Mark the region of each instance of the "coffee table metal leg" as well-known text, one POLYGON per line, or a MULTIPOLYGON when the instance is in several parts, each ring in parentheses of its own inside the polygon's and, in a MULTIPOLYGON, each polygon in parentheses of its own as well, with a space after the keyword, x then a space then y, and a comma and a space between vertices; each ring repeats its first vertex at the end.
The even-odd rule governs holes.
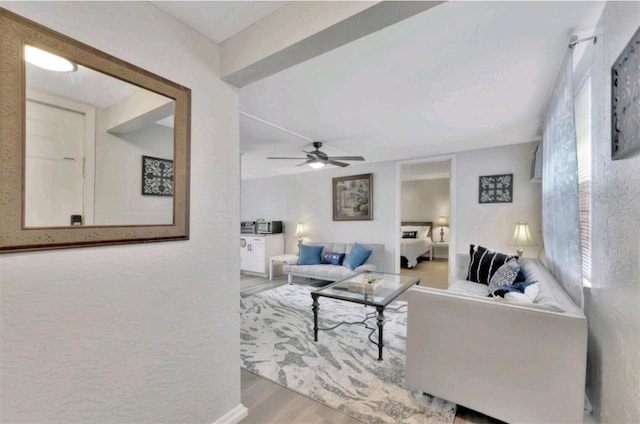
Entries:
POLYGON ((377 315, 378 337, 378 354, 379 352, 378 360, 381 361, 383 360, 382 354, 383 346, 383 336, 384 314, 384 307, 380 306, 376 307, 377 311, 377 315))
POLYGON ((313 300, 312 308, 314 316, 314 341, 318 342, 318 296, 313 294, 311 295, 313 300))

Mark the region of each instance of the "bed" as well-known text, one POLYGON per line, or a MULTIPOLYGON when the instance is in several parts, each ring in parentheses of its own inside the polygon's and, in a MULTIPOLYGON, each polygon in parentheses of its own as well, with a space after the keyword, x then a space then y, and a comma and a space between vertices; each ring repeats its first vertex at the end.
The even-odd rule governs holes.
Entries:
POLYGON ((432 238, 432 230, 433 226, 431 221, 406 221, 401 223, 401 249, 400 254, 402 267, 412 268, 416 266, 418 262, 418 258, 426 254, 431 252, 432 238), (415 238, 408 238, 405 236, 412 236, 415 231, 415 238))

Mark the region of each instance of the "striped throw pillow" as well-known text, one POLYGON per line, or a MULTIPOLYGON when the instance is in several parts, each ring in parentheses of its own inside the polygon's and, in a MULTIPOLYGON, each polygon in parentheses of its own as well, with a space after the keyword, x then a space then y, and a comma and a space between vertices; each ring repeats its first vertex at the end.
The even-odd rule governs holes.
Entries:
POLYGON ((494 273, 509 260, 518 257, 510 255, 506 255, 481 246, 472 244, 470 247, 470 262, 467 276, 467 280, 470 281, 488 285, 494 273))

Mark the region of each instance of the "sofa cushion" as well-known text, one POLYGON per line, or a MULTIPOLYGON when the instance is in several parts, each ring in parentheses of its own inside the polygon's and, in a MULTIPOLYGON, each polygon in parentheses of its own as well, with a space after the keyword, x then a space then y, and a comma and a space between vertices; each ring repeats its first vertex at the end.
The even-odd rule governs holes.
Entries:
POLYGON ((344 260, 343 265, 347 267, 352 270, 363 264, 368 259, 372 252, 372 250, 368 249, 357 243, 354 244, 344 260))
POLYGON ((286 267, 285 270, 289 273, 295 275, 303 275, 309 278, 313 278, 321 280, 329 280, 336 281, 348 278, 356 274, 356 272, 344 266, 325 264, 319 265, 291 265, 286 267))
POLYGON ((344 260, 345 255, 344 253, 330 252, 326 252, 323 257, 323 259, 322 263, 325 264, 337 265, 341 265, 343 260, 344 260))
POLYGON ((300 247, 299 256, 297 264, 300 265, 316 265, 322 263, 321 254, 323 247, 321 246, 313 246, 301 244, 300 247))
POLYGON ((487 297, 489 293, 488 290, 488 286, 481 284, 464 280, 455 280, 449 285, 448 290, 455 293, 466 295, 476 296, 487 297))
POLYGON ((513 284, 518 274, 520 266, 515 258, 508 261, 504 264, 494 273, 489 282, 488 289, 489 293, 492 294, 501 287, 507 285, 513 284))
POLYGON ((470 247, 470 261, 466 280, 474 282, 489 285, 490 280, 494 273, 504 264, 511 259, 517 257, 508 255, 477 245, 472 244, 470 247))

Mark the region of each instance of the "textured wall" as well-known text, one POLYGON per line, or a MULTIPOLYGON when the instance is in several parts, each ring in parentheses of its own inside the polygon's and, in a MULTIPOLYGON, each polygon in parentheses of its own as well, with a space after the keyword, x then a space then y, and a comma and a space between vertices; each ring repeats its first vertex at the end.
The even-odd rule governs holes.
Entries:
POLYGON ((1 375, 1 422, 8 423, 212 423, 240 404, 239 345, 239 251, 228 246, 237 246, 239 191, 238 106, 236 92, 216 77, 217 47, 147 2, 12 3, 3 1, 2 6, 192 89, 191 240, 187 241, 87 248, 1 255, 1 375))
MULTIPOLYGON (((516 221, 524 221, 529 223, 532 236, 537 240, 541 239, 539 232, 541 219, 541 184, 530 182, 530 168, 536 143, 525 143, 501 147, 463 152, 457 155, 456 172, 456 247, 459 252, 467 252, 470 244, 481 244, 508 253, 515 253, 517 247, 510 244, 516 221), (479 204, 478 199, 478 176, 514 173, 513 203, 479 204)), ((537 257, 539 246, 525 248, 525 256, 537 257)))
MULTIPOLYGON (((437 224, 438 216, 445 216, 449 219, 450 211, 449 178, 437 178, 424 180, 402 181, 401 206, 401 221, 433 221, 433 227, 432 238, 435 242, 440 240, 440 228, 437 224)), ((444 227, 444 240, 449 241, 448 227, 444 227)))
POLYGON ((640 24, 640 2, 608 2, 597 28, 598 41, 594 48, 592 75, 592 289, 585 289, 585 311, 589 325, 589 346, 587 379, 588 393, 598 421, 609 423, 640 423, 640 321, 640 176, 640 151, 623 160, 614 161, 610 160, 611 122, 611 83, 610 72, 611 66, 640 24))

